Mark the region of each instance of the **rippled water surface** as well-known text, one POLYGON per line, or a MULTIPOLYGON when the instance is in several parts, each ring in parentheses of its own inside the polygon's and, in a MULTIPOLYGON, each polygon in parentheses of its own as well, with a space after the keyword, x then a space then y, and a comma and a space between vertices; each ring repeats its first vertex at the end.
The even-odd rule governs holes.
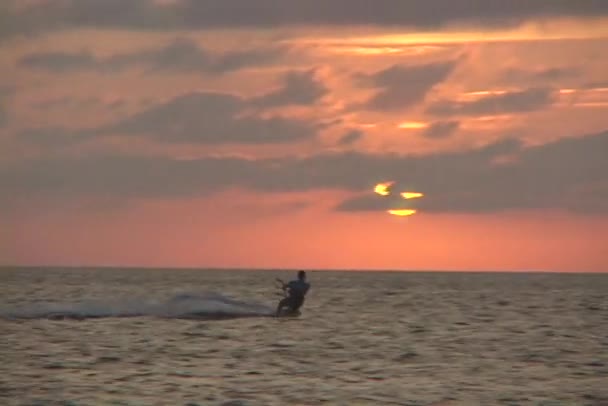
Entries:
POLYGON ((608 275, 325 272, 308 272, 312 288, 300 318, 271 318, 277 300, 274 277, 291 278, 292 273, 269 271, 229 271, 101 269, 7 269, 0 269, 0 404, 9 405, 369 405, 608 405, 608 275))

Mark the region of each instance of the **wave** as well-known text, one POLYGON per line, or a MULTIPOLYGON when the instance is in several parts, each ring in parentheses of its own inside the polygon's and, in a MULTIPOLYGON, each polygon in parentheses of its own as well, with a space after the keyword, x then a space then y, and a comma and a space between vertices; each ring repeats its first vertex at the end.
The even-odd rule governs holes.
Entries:
POLYGON ((249 301, 238 300, 216 293, 182 293, 164 301, 126 300, 83 301, 70 303, 47 302, 43 303, 32 303, 16 307, 0 309, 0 318, 9 319, 41 319, 64 320, 80 320, 98 318, 151 317, 183 319, 216 320, 250 317, 271 317, 275 311, 269 306, 249 301))

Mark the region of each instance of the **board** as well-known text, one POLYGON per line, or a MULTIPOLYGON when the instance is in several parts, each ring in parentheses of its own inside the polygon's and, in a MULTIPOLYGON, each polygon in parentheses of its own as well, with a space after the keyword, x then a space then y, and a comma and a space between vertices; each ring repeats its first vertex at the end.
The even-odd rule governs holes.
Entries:
POLYGON ((294 312, 287 310, 281 310, 281 312, 277 315, 274 317, 281 318, 290 318, 299 317, 301 314, 302 313, 298 310, 294 312))

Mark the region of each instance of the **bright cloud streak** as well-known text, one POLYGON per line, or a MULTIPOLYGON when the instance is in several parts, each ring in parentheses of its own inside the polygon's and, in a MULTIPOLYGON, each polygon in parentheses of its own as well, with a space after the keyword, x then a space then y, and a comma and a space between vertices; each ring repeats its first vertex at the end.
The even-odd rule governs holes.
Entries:
MULTIPOLYGON (((398 32, 381 32, 364 35, 325 36, 302 38, 294 41, 304 44, 308 43, 333 47, 342 47, 349 46, 353 49, 375 47, 388 50, 393 50, 397 47, 402 46, 452 44, 463 44, 497 42, 510 42, 544 40, 560 40, 608 38, 608 26, 605 19, 597 19, 597 21, 587 21, 583 24, 575 21, 564 19, 555 19, 541 24, 530 23, 524 24, 515 29, 507 30, 483 31, 467 30, 457 31, 396 33, 398 32)), ((366 49, 366 53, 370 53, 370 49, 366 49)))
POLYGON ((428 123, 420 122, 403 122, 398 125, 398 128, 403 129, 423 129, 428 127, 428 123))
POLYGON ((418 211, 411 209, 392 209, 387 211, 389 213, 396 216, 409 216, 414 214, 418 211))
POLYGON ((402 192, 401 195, 404 199, 411 199, 423 197, 424 195, 423 193, 415 192, 402 192))

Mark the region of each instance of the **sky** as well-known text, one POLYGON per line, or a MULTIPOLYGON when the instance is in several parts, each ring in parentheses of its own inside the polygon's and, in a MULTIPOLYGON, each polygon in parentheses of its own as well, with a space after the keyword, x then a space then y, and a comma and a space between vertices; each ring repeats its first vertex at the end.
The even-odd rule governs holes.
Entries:
POLYGON ((478 1, 474 0, 318 0, 293 2, 274 0, 7 0, 0 7, 0 264, 20 265, 342 269, 608 272, 608 87, 608 2, 601 0, 478 1))

